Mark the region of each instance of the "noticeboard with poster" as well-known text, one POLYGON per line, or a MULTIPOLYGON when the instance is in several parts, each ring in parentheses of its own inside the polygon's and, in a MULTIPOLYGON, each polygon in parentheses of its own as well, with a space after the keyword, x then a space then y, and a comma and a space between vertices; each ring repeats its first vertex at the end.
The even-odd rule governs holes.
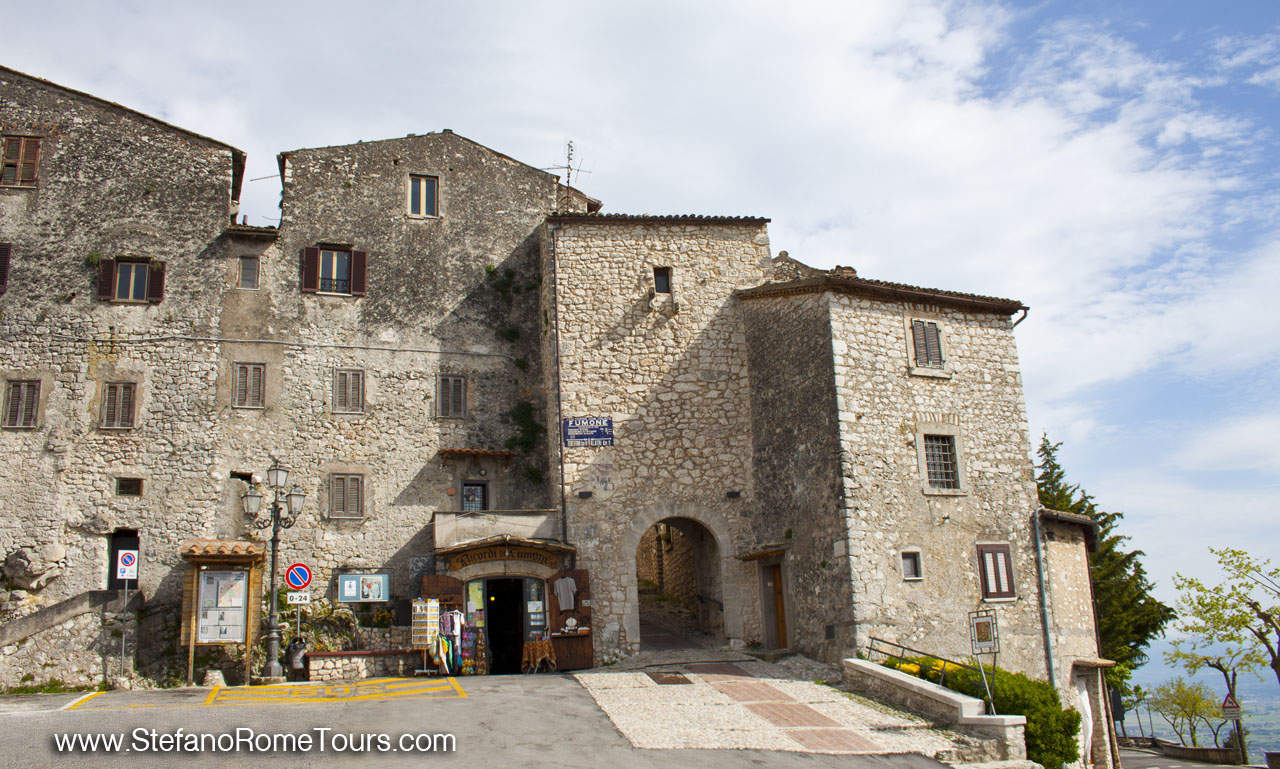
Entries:
POLYGON ((339 586, 338 602, 385 602, 390 600, 389 587, 389 574, 346 574, 338 576, 339 586))
POLYGON ((969 613, 969 620, 973 654, 997 654, 999 650, 999 642, 996 615, 993 610, 982 610, 969 613))
POLYGON ((202 644, 241 643, 245 641, 248 582, 248 570, 215 571, 209 570, 200 572, 198 607, 197 642, 202 644))

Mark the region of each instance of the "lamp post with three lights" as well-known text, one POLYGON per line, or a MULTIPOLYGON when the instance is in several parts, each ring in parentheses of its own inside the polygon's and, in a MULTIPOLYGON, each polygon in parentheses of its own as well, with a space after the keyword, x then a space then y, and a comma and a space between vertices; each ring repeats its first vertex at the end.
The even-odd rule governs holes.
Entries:
POLYGON ((280 530, 291 528, 295 523, 305 500, 305 493, 295 485, 291 491, 285 492, 289 472, 274 459, 267 473, 267 484, 272 490, 274 495, 267 517, 258 518, 264 494, 252 487, 243 497, 244 511, 251 525, 258 530, 271 527, 270 584, 270 609, 268 621, 266 659, 263 671, 263 679, 284 681, 284 670, 279 660, 280 642, 280 631, 277 602, 277 577, 280 530))

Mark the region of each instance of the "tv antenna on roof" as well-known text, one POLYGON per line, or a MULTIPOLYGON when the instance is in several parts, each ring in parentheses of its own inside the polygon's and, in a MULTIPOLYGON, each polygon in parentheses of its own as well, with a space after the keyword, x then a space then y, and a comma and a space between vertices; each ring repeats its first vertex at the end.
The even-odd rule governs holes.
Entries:
POLYGON ((575 168, 574 164, 574 142, 566 139, 565 152, 565 161, 563 165, 555 166, 542 169, 548 171, 558 171, 563 173, 562 192, 563 198, 557 201, 557 207, 562 210, 568 205, 569 189, 575 174, 592 173, 583 170, 581 160, 575 168))

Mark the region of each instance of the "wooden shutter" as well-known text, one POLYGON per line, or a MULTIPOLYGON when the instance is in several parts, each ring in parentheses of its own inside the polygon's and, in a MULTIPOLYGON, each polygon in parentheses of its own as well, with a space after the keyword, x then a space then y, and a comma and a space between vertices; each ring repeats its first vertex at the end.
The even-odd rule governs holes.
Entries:
POLYGON ((341 517, 345 516, 346 506, 346 477, 339 475, 331 475, 331 516, 341 517))
MULTIPOLYGON (((421 580, 421 597, 425 599, 435 599, 440 601, 443 611, 446 607, 463 610, 463 583, 460 579, 446 575, 422 575, 421 580)), ((439 563, 436 568, 440 568, 439 563)))
POLYGON ((358 412, 363 411, 363 371, 353 371, 348 373, 349 378, 348 401, 348 407, 351 411, 358 412))
POLYGON ((133 427, 134 391, 134 385, 130 383, 123 383, 116 386, 119 388, 119 426, 128 428, 133 427))
POLYGON ((111 259, 101 259, 99 263, 99 276, 97 294, 97 299, 105 301, 111 301, 114 297, 116 273, 115 266, 115 260, 111 259))
POLYGON ((25 397, 23 403, 22 427, 35 427, 37 422, 36 417, 39 398, 39 382, 27 382, 23 388, 25 397))
POLYGON ((7 407, 4 424, 8 427, 16 427, 21 426, 20 419, 23 387, 23 383, 19 382, 8 382, 7 407))
POLYGON ((302 279, 301 292, 316 293, 319 289, 319 271, 320 251, 319 247, 307 247, 303 249, 302 268, 302 279))
POLYGON ((1009 545, 979 545, 978 549, 983 598, 1014 598, 1016 593, 1012 579, 1011 554, 1009 545))
POLYGON ((154 261, 148 267, 147 301, 151 303, 159 303, 163 300, 164 294, 165 276, 166 262, 154 261))
POLYGON ((362 296, 366 295, 366 279, 367 251, 352 250, 351 256, 350 293, 354 296, 362 296))
POLYGON ((354 517, 358 517, 362 515, 362 476, 347 476, 347 515, 354 517))
POLYGON ((117 396, 119 385, 113 384, 106 384, 104 392, 104 399, 103 420, 102 425, 105 427, 116 427, 118 414, 117 409, 117 396))
POLYGON ((4 243, 0 243, 0 295, 3 295, 7 290, 8 277, 12 250, 11 244, 4 243))
POLYGON ((20 166, 19 179, 19 184, 34 184, 36 180, 40 140, 35 138, 27 138, 22 141, 23 149, 23 155, 20 166))
POLYGON ((927 365, 935 367, 941 367, 943 362, 940 345, 939 329, 937 323, 931 322, 925 323, 925 337, 927 360, 927 365))
POLYGON ((924 322, 919 320, 912 320, 912 329, 914 353, 916 366, 923 366, 927 365, 927 350, 925 340, 924 322))
POLYGON ((342 371, 336 371, 333 400, 334 404, 334 410, 344 411, 348 410, 348 380, 349 376, 348 372, 342 371))
POLYGON ((264 405, 264 366, 258 365, 250 365, 248 368, 249 377, 248 394, 248 401, 247 405, 256 406, 260 406, 264 405))
POLYGON ((451 383, 451 390, 452 416, 459 417, 465 416, 465 384, 466 380, 462 377, 453 377, 451 383))

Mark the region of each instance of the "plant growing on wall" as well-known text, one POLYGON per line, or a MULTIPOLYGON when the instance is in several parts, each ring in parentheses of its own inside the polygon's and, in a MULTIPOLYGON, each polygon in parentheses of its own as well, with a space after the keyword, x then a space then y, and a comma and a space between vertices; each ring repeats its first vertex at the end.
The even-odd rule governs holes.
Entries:
POLYGON ((505 445, 509 449, 514 449, 526 454, 532 452, 545 428, 537 418, 536 410, 531 401, 521 400, 508 413, 510 418, 516 430, 516 434, 507 440, 505 445))

